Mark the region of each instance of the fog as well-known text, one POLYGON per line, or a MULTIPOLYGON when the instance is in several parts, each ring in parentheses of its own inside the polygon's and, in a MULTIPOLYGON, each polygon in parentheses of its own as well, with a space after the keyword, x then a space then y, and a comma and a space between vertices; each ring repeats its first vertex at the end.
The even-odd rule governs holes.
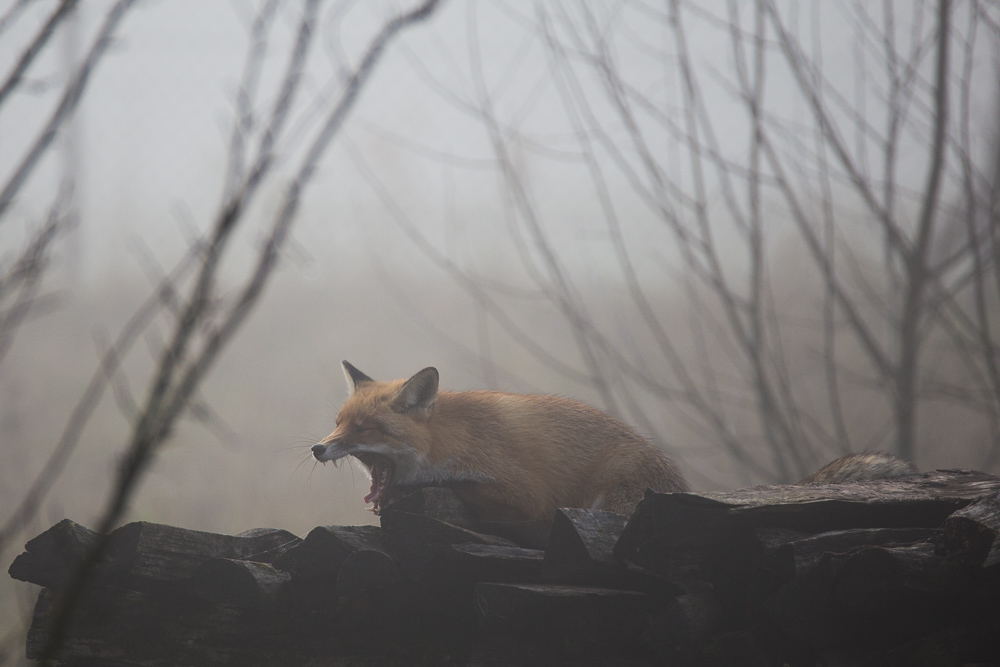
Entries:
MULTIPOLYGON (((281 527, 303 536, 316 525, 374 523, 362 500, 370 484, 359 466, 318 466, 308 448, 330 431, 346 390, 339 363, 344 358, 377 379, 401 378, 434 364, 446 389, 484 388, 560 394, 593 403, 632 424, 669 452, 698 490, 787 481, 848 449, 894 449, 892 373, 875 373, 842 303, 824 328, 829 291, 790 202, 834 238, 845 285, 889 358, 896 354, 899 268, 860 189, 823 134, 772 30, 758 71, 773 145, 791 174, 785 190, 773 166, 759 172, 763 195, 754 200, 752 160, 765 160, 739 85, 741 68, 752 70, 753 11, 748 4, 736 20, 747 41, 748 62, 734 59, 731 3, 681 3, 688 60, 698 71, 698 117, 691 121, 686 81, 669 8, 641 3, 515 3, 450 1, 392 42, 312 176, 274 273, 256 307, 218 359, 142 478, 122 521, 146 520, 233 534, 255 527, 281 527), (712 281, 719 278, 740 305, 761 295, 769 369, 763 376, 807 414, 795 454, 780 450, 752 388, 759 385, 712 281), (763 220, 764 287, 755 292, 752 220, 763 220), (660 338, 665 331, 700 389, 695 401, 660 338), (709 219, 716 270, 701 254, 709 219), (621 78, 603 77, 594 54, 604 55, 621 78), (833 365, 842 390, 828 410, 833 365), (620 90, 635 106, 623 110, 608 91, 620 90), (701 240, 686 247, 679 226, 701 240)), ((198 239, 208 235, 224 201, 234 122, 252 22, 264 3, 159 0, 131 7, 89 81, 79 106, 0 219, 0 254, 7 268, 48 215, 61 184, 72 182, 73 227, 54 242, 38 299, 0 366, 0 519, 8 520, 50 455, 102 357, 129 319, 198 239)), ((893 211, 914 239, 928 177, 933 95, 933 12, 892 4, 900 54, 916 55, 890 171, 875 127, 891 114, 885 73, 872 66, 875 41, 851 2, 782 4, 781 15, 818 67, 845 145, 881 197, 891 173, 893 211)), ((953 306, 929 306, 921 358, 926 364, 914 452, 919 468, 991 466, 996 472, 996 399, 972 393, 988 383, 988 362, 967 361, 996 324, 996 294, 985 294, 980 319, 953 345, 952 329, 966 326, 959 309, 979 302, 966 290, 973 260, 959 259, 965 279, 937 271, 933 290, 951 290, 953 306)), ((234 299, 256 258, 309 140, 376 32, 408 2, 332 2, 322 5, 299 91, 277 148, 276 166, 234 234, 215 294, 221 307, 234 299)), ((129 352, 39 510, 2 554, 8 565, 25 541, 64 517, 95 526, 176 319, 164 307, 129 352)), ((988 34, 964 51, 955 46, 951 126, 955 146, 941 186, 939 225, 927 257, 949 257, 963 242, 963 154, 989 187, 996 129, 995 40, 988 34)), ((0 104, 0 180, 7 181, 37 136, 114 2, 82 2, 31 66, 17 92, 0 104)), ((278 3, 257 86, 255 133, 275 103, 301 15, 300 3, 278 3)), ((58 2, 0 2, 0 71, 9 72, 58 2)), ((5 578, 0 585, 0 622, 20 643, 36 591, 5 578)), ((955 8, 954 34, 967 38, 976 19, 965 4, 955 8)), ((176 284, 181 303, 191 288, 190 274, 176 284)))

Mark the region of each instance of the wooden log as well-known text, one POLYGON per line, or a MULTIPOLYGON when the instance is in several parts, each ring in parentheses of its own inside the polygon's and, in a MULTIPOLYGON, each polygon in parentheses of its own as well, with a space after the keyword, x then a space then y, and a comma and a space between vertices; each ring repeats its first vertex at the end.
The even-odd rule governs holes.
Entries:
POLYGON ((289 573, 278 570, 270 564, 250 561, 220 558, 207 561, 201 564, 187 584, 189 590, 195 595, 207 600, 232 603, 244 607, 261 607, 276 600, 282 588, 290 578, 289 573))
POLYGON ((381 526, 385 533, 387 546, 392 550, 396 546, 402 545, 412 541, 431 542, 442 544, 457 544, 462 543, 491 544, 501 546, 516 546, 513 542, 497 536, 475 532, 428 516, 398 511, 384 512, 380 517, 381 526))
POLYGON ((236 535, 234 558, 238 559, 263 563, 273 563, 275 559, 302 542, 302 539, 286 530, 271 528, 254 528, 236 535))
POLYGON ((229 558, 235 555, 235 537, 147 522, 134 522, 122 526, 109 534, 108 557, 116 563, 117 569, 116 577, 126 586, 141 586, 143 582, 176 580, 191 577, 202 563, 215 558, 229 558))
POLYGON ((1000 492, 987 497, 955 512, 945 522, 944 534, 939 546, 939 553, 962 561, 976 567, 988 568, 1000 565, 1000 492))
POLYGON ((64 519, 26 543, 25 552, 17 556, 9 567, 8 573, 12 578, 50 588, 59 588, 65 583, 76 565, 95 541, 98 534, 68 519, 64 519))
POLYGON ((772 575, 781 583, 787 583, 815 565, 826 554, 845 554, 861 548, 875 546, 908 546, 923 542, 929 542, 940 534, 940 530, 929 528, 876 528, 833 531, 812 535, 805 535, 796 531, 788 531, 780 529, 758 529, 754 534, 766 549, 756 558, 756 566, 772 575))
POLYGON ((765 549, 753 531, 763 527, 788 529, 812 534, 861 528, 937 528, 954 512, 989 494, 1000 491, 1000 478, 982 473, 960 470, 942 470, 908 477, 839 485, 761 486, 729 492, 693 493, 647 493, 623 531, 614 551, 619 558, 676 580, 725 578, 765 549))
POLYGON ((545 549, 547 539, 551 530, 551 518, 543 518, 545 519, 509 521, 493 521, 477 520, 472 527, 475 532, 497 536, 517 546, 534 549, 545 549))
POLYGON ((287 572, 296 578, 304 578, 328 575, 335 576, 341 565, 351 554, 363 550, 384 550, 383 532, 377 526, 319 526, 310 531, 304 540, 275 558, 273 563, 276 568, 287 572))
MULTIPOLYGON (((130 591, 121 591, 117 598, 103 603, 99 614, 90 613, 87 605, 81 604, 68 627, 68 631, 56 655, 61 664, 87 658, 96 662, 103 658, 108 660, 121 656, 127 652, 122 643, 113 635, 122 619, 129 618, 134 619, 136 615, 135 606, 141 593, 130 591), (98 617, 104 627, 103 632, 94 627, 94 621, 98 617)), ((27 634, 25 649, 28 660, 39 660, 48 646, 49 636, 48 628, 51 614, 60 602, 59 592, 45 588, 40 591, 34 607, 32 622, 27 634)))
MULTIPOLYGON (((215 558, 245 560, 253 558, 266 563, 301 540, 287 531, 274 529, 256 529, 237 536, 222 535, 146 522, 136 522, 121 527, 110 534, 106 555, 97 574, 99 578, 113 577, 119 586, 144 587, 159 582, 184 579, 194 575, 200 565, 215 558)), ((61 586, 78 562, 97 539, 96 533, 69 520, 63 520, 27 543, 24 554, 15 559, 10 571, 11 576, 51 588, 61 586)))
POLYGON ((134 522, 118 528, 109 535, 108 554, 108 576, 113 576, 120 585, 140 590, 163 585, 168 582, 191 577, 203 563, 216 559, 246 560, 248 556, 262 558, 266 560, 277 558, 280 554, 296 545, 301 540, 287 531, 271 529, 260 529, 238 536, 225 535, 147 522, 134 522))
POLYGON ((744 516, 755 525, 787 528, 813 533, 860 528, 901 527, 939 527, 950 514, 988 495, 1000 491, 1000 478, 986 473, 964 470, 940 470, 917 475, 844 484, 791 486, 759 486, 728 492, 708 492, 701 496, 727 505, 733 515, 744 516))
POLYGON ((550 581, 569 583, 590 583, 609 582, 620 578, 626 565, 613 554, 614 547, 628 520, 625 516, 598 510, 564 508, 557 510, 546 546, 543 568, 543 577, 550 581))
POLYGON ((474 544, 513 547, 514 543, 497 536, 478 533, 426 516, 397 511, 383 513, 380 517, 385 536, 387 551, 396 558, 407 575, 416 581, 441 588, 452 588, 455 594, 468 583, 451 577, 451 566, 446 558, 450 552, 450 544, 474 544))
MULTIPOLYGON (((966 648, 994 647, 981 631, 971 643, 953 633, 996 619, 1000 590, 1000 569, 992 564, 997 478, 963 471, 940 471, 912 478, 836 486, 765 487, 720 494, 649 494, 614 544, 589 510, 565 510, 551 529, 550 556, 422 514, 385 509, 382 527, 320 527, 302 541, 283 531, 262 529, 238 536, 215 535, 154 524, 130 524, 114 537, 99 589, 88 592, 63 659, 74 664, 332 664, 341 659, 375 663, 378 647, 391 644, 393 660, 405 664, 405 655, 427 655, 422 648, 433 627, 441 647, 455 640, 462 648, 434 654, 501 664, 500 653, 470 648, 475 641, 514 652, 520 645, 545 647, 508 655, 534 656, 535 662, 640 663, 659 659, 737 665, 764 635, 769 651, 803 660, 774 659, 771 663, 817 664, 822 656, 877 656, 873 664, 907 664, 951 640, 948 658, 966 662, 984 659, 966 648), (546 564, 556 573, 608 568, 621 576, 620 585, 644 591, 537 583, 546 564), (773 581, 765 596, 752 586, 757 570, 770 572, 773 581), (248 555, 274 563, 249 562, 248 555)), ((65 521, 29 542, 10 570, 56 586, 94 535, 65 521)), ((35 656, 45 631, 40 620, 28 636, 35 656)), ((39 610, 52 599, 47 588, 39 598, 39 610)))
MULTIPOLYGON (((909 667, 933 662, 940 665, 964 665, 968 667, 995 665, 1000 654, 1000 615, 962 627, 949 627, 888 651, 883 662, 888 667, 909 667)), ((876 660, 869 660, 867 664, 876 664, 876 660)))
POLYGON ((668 600, 684 593, 690 593, 713 589, 712 585, 706 582, 691 580, 680 582, 673 581, 659 574, 632 564, 626 564, 624 569, 616 580, 616 588, 620 588, 642 592, 659 601, 668 600))
POLYGON ((932 609, 938 615, 950 606, 961 604, 963 594, 971 591, 974 580, 967 569, 959 567, 936 555, 932 543, 919 543, 909 546, 864 548, 846 555, 837 573, 834 597, 836 604, 855 619, 867 624, 881 623, 890 626, 909 625, 904 617, 917 615, 924 616, 932 609), (893 617, 887 623, 885 616, 893 617))
POLYGON ((379 514, 384 529, 394 524, 394 515, 403 515, 404 519, 418 515, 477 533, 499 538, 498 544, 507 544, 527 548, 543 548, 551 523, 550 519, 534 521, 484 521, 461 500, 460 489, 441 487, 403 487, 395 490, 379 514))
POLYGON ((560 648, 580 655, 588 661, 596 659, 591 652, 609 649, 617 654, 625 655, 648 650, 641 641, 641 632, 648 624, 654 608, 652 601, 642 593, 608 588, 539 584, 478 583, 474 590, 476 609, 481 624, 487 632, 507 633, 523 641, 560 648))
POLYGON ((395 561, 385 551, 369 549, 363 549, 350 554, 343 562, 337 574, 336 587, 338 598, 352 598, 362 594, 372 589, 388 589, 401 581, 403 577, 395 561))
POLYGON ((644 641, 653 648, 661 659, 668 662, 682 662, 689 661, 702 652, 703 647, 713 635, 719 634, 726 629, 726 613, 716 596, 710 591, 679 595, 669 602, 661 612, 654 617, 643 634, 644 641))
MULTIPOLYGON (((184 585, 155 592, 133 591, 109 587, 83 600, 57 655, 57 663, 64 665, 103 665, 147 667, 164 667, 168 665, 215 665, 224 664, 254 666, 308 664, 310 655, 335 656, 342 653, 341 644, 317 632, 306 632, 302 624, 287 623, 283 615, 252 611, 229 602, 214 602, 189 595, 184 585)), ((26 641, 26 653, 31 660, 39 658, 48 641, 48 622, 58 594, 47 589, 41 589, 26 641)), ((326 630, 333 625, 333 617, 319 616, 316 621, 326 630)))
MULTIPOLYGON (((710 582, 714 588, 736 589, 738 583, 747 579, 753 559, 763 550, 753 533, 752 527, 741 522, 729 512, 729 506, 724 503, 694 494, 663 494, 647 492, 646 496, 633 513, 614 548, 614 554, 623 561, 684 587, 690 582, 710 582)), ((744 591, 736 590, 731 597, 738 598, 744 591)))
POLYGON ((476 522, 474 516, 453 490, 441 487, 410 487, 396 490, 392 499, 385 506, 381 512, 405 512, 409 514, 418 514, 464 528, 474 530, 476 522))
POLYGON ((384 550, 384 541, 381 529, 376 526, 320 526, 312 530, 301 543, 275 559, 274 566, 290 575, 291 579, 281 592, 282 604, 289 607, 334 610, 338 603, 338 573, 343 564, 351 555, 361 551, 384 550))
POLYGON ((807 642, 819 650, 850 646, 866 650, 899 643, 983 613, 983 604, 971 604, 976 599, 975 580, 968 568, 935 554, 933 544, 920 543, 904 547, 866 547, 844 555, 825 554, 816 565, 776 592, 764 605, 769 615, 787 635, 807 642))
POLYGON ((514 584, 490 582, 482 582, 474 587, 477 598, 476 608, 481 622, 487 624, 498 621, 508 622, 522 620, 531 625, 540 620, 546 625, 553 623, 571 624, 580 619, 591 620, 609 618, 623 612, 625 616, 634 619, 640 617, 647 619, 652 608, 648 597, 639 592, 616 589, 550 584, 514 584))
POLYGON ((449 545, 447 553, 444 557, 455 576, 471 583, 480 582, 506 582, 535 583, 540 582, 544 551, 525 548, 487 544, 462 543, 449 545))
MULTIPOLYGON (((773 667, 777 665, 801 664, 805 665, 824 664, 817 661, 807 661, 787 660, 787 656, 775 654, 775 647, 766 645, 755 632, 744 628, 711 635, 693 644, 670 644, 667 637, 656 634, 654 629, 658 622, 655 618, 653 623, 643 636, 654 649, 659 660, 656 664, 671 665, 725 667, 773 667)), ((852 664, 850 663, 831 663, 835 664, 852 664)))
POLYGON ((396 490, 380 513, 380 517, 399 512, 409 515, 420 515, 484 535, 493 535, 512 542, 518 546, 530 548, 543 548, 551 523, 548 519, 531 522, 497 522, 481 520, 468 508, 454 489, 441 487, 404 487, 396 490))
MULTIPOLYGON (((384 643, 400 647, 416 638, 427 644, 432 644, 453 625, 450 615, 452 605, 443 605, 434 590, 423 590, 403 574, 400 564, 386 552, 378 550, 359 550, 348 557, 338 571, 336 581, 336 619, 338 633, 360 648, 363 655, 374 647, 373 655, 379 653, 384 643)), ((372 664, 380 664, 377 659, 372 664)))

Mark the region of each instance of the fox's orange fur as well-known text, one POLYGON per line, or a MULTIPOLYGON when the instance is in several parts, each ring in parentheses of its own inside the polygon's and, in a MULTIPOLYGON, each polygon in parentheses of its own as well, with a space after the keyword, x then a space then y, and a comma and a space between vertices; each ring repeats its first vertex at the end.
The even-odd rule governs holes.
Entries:
POLYGON ((682 491, 688 488, 678 468, 651 443, 616 419, 582 403, 554 396, 514 394, 490 391, 439 392, 437 369, 426 368, 407 380, 376 382, 344 361, 344 368, 351 394, 338 415, 336 430, 312 449, 320 461, 335 460, 352 454, 368 467, 374 478, 369 498, 378 509, 397 485, 451 485, 480 521, 533 542, 544 533, 557 507, 597 508, 629 515, 648 487, 658 491, 682 491))

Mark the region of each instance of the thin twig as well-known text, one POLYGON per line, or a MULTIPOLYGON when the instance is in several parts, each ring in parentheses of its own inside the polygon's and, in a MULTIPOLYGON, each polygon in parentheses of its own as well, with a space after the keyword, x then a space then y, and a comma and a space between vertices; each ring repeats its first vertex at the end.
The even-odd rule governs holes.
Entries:
MULTIPOLYGON (((361 63, 345 86, 339 102, 330 113, 299 165, 293 180, 286 189, 284 199, 253 271, 236 302, 209 334, 203 348, 184 367, 179 366, 194 329, 203 325, 207 293, 228 238, 240 218, 242 203, 230 202, 224 208, 202 261, 202 269, 171 342, 161 357, 159 368, 119 469, 111 495, 97 525, 98 538, 81 561, 54 606, 46 642, 40 657, 43 662, 55 657, 66 635, 69 624, 93 570, 107 548, 110 531, 125 511, 136 486, 157 447, 168 435, 202 379, 254 306, 274 268, 281 248, 295 218, 303 191, 310 182, 319 161, 350 111, 388 43, 399 31, 428 17, 440 0, 427 0, 417 8, 386 23, 370 44, 361 63)), ((280 100, 272 112, 270 128, 278 129, 288 110, 280 100)), ((292 96, 295 87, 287 84, 300 73, 290 69, 281 90, 292 96)), ((267 140, 262 142, 261 158, 266 159, 271 150, 267 140)), ((300 29, 299 40, 309 41, 309 32, 300 29)), ((297 44, 293 61, 300 56, 301 44, 297 44)), ((308 4, 303 15, 308 18, 312 11, 308 4)))
POLYGON ((107 16, 89 52, 68 84, 60 101, 35 141, 0 192, 0 225, 4 220, 4 214, 11 203, 54 140, 60 127, 71 117, 84 93, 91 75, 110 45, 115 31, 127 12, 134 6, 136 0, 118 0, 107 16))

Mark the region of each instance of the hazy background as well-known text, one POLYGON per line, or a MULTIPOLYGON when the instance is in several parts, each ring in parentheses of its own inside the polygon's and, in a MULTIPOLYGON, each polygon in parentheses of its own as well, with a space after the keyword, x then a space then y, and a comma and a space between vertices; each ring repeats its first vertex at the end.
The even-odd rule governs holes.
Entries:
MULTIPOLYGON (((993 192, 996 128, 996 6, 967 2, 952 7, 949 115, 935 225, 921 263, 908 264, 885 230, 895 228, 917 245, 933 157, 936 4, 820 2, 765 3, 517 2, 447 0, 427 22, 408 29, 389 48, 308 186, 278 267, 260 302, 199 388, 195 412, 183 415, 133 497, 127 517, 231 534, 268 525, 304 535, 315 525, 372 523, 362 501, 370 483, 358 467, 316 467, 308 448, 329 431, 346 391, 339 363, 345 358, 374 378, 396 378, 435 364, 445 389, 487 388, 559 394, 594 403, 639 428, 676 459, 696 490, 793 480, 840 453, 875 448, 909 453, 921 467, 997 468, 994 328, 997 324, 993 192), (905 378, 876 364, 819 265, 827 256, 882 354, 894 360, 906 344, 901 322, 914 266, 927 266, 920 297, 916 435, 901 449, 894 409, 905 378), (773 23, 776 16, 794 37, 836 130, 823 125, 773 23), (755 130, 747 95, 754 90, 762 104, 757 118, 788 183, 783 183, 755 130), (890 211, 882 219, 865 200, 860 177, 890 211), (826 245, 811 255, 808 229, 826 245)), ((11 515, 52 450, 109 343, 196 238, 207 235, 223 201, 232 127, 252 22, 263 3, 146 0, 129 9, 87 85, 79 107, 0 218, 0 257, 8 268, 46 218, 61 183, 74 184, 66 209, 77 222, 53 242, 35 303, 0 364, 0 520, 11 515)), ((277 168, 258 193, 226 255, 215 294, 224 305, 245 279, 305 146, 374 33, 406 2, 322 2, 300 89, 277 147, 277 168)), ((134 423, 127 403, 143 401, 174 319, 163 310, 132 348, 38 512, 2 554, 8 565, 26 540, 64 517, 95 526, 134 423)), ((6 181, 35 140, 113 3, 84 0, 57 29, 16 90, 0 104, 0 180, 6 181)), ((273 105, 303 7, 283 1, 273 15, 254 106, 262 119, 273 105)), ((0 71, 9 72, 59 3, 1 1, 0 71)), ((37 589, 0 580, 0 620, 18 636, 37 589)))

